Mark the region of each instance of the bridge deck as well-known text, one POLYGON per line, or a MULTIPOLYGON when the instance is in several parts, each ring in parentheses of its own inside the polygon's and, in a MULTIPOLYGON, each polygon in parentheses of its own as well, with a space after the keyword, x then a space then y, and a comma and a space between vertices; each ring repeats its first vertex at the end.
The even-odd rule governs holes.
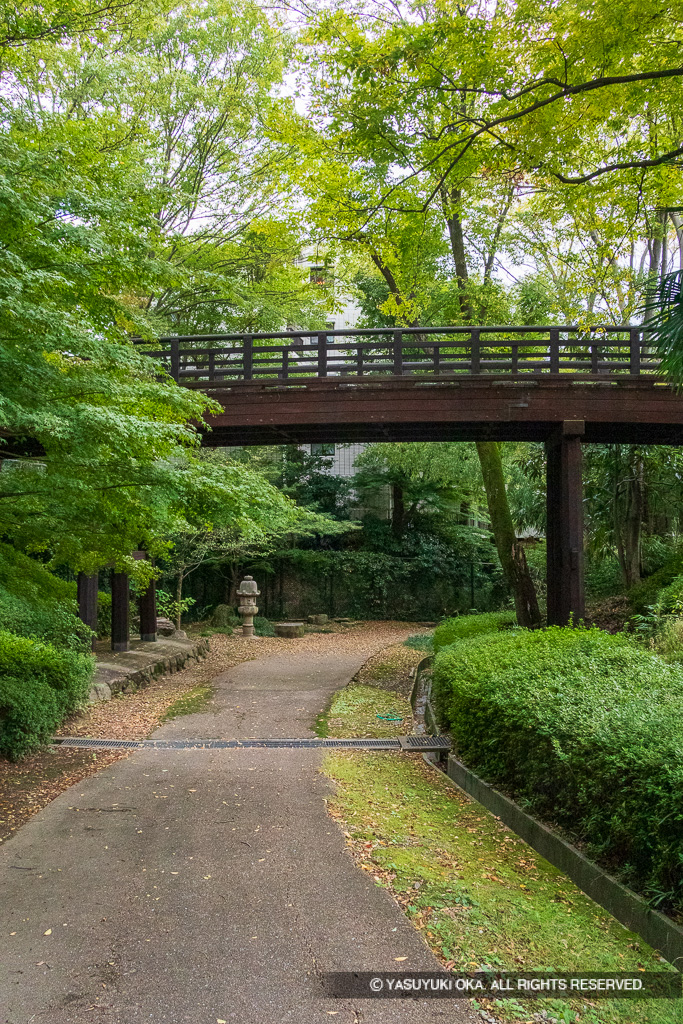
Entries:
POLYGON ((163 348, 153 353, 180 384, 208 392, 220 402, 224 411, 210 419, 212 430, 205 438, 207 445, 392 440, 546 440, 563 421, 584 421, 586 442, 683 443, 683 397, 658 377, 659 363, 642 328, 629 326, 581 330, 575 327, 504 327, 421 328, 172 337, 162 340, 163 348))

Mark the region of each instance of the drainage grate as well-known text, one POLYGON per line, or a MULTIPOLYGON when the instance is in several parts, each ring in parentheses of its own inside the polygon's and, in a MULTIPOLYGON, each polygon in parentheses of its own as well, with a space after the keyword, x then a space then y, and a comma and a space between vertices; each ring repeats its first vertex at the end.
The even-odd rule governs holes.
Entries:
POLYGON ((448 737, 442 736, 425 736, 411 735, 409 736, 403 736, 399 738, 401 749, 405 751, 418 751, 422 752, 439 751, 448 751, 452 747, 448 737))
POLYGON ((55 737, 52 742, 62 746, 86 748, 96 748, 101 749, 140 748, 144 745, 142 741, 124 740, 95 739, 79 737, 55 737))
POLYGON ((288 738, 279 739, 209 740, 145 740, 139 741, 123 740, 92 739, 81 737, 56 737, 52 743, 67 747, 107 749, 218 749, 259 748, 347 748, 397 750, 401 749, 401 743, 399 738, 374 739, 370 738, 337 739, 331 738, 306 738, 302 739, 288 738))

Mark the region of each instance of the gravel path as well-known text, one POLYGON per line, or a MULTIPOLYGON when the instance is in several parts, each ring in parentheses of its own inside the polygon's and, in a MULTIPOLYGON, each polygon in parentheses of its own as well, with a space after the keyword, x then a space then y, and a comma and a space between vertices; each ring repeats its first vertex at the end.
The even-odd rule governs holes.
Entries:
MULTIPOLYGON (((320 751, 246 748, 221 751, 139 751, 62 794, 24 826, 0 852, 0 882, 4 895, 0 997, 2 1024, 132 1024, 144 1021, 153 1024, 277 1024, 281 1021, 303 1024, 329 1020, 368 1024, 473 1024, 478 1018, 466 1002, 330 1000, 322 994, 320 974, 327 970, 438 970, 438 963, 388 894, 352 863, 341 832, 325 811, 332 784, 320 773, 320 751)), ((375 651, 412 631, 404 625, 380 624, 373 637, 316 636, 317 651, 292 645, 287 659, 267 641, 258 646, 265 658, 219 672, 211 725, 226 735, 291 735, 311 727, 315 709, 375 651)), ((199 733, 209 725, 204 713, 179 720, 175 727, 199 733)))

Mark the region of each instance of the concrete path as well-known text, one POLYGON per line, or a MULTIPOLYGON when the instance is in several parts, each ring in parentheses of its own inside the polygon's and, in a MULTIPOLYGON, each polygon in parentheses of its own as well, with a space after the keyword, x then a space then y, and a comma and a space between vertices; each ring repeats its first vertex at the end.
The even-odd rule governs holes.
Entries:
MULTIPOLYGON (((132 1024, 138 1022, 177 1024, 266 1024, 334 1021, 374 1024, 473 1024, 480 1019, 465 1001, 334 1000, 323 997, 319 975, 326 970, 438 970, 436 959, 387 894, 356 868, 324 806, 332 784, 318 772, 323 755, 317 750, 245 749, 217 751, 141 751, 75 786, 42 810, 0 851, 1 932, 0 1019, 4 1024, 132 1024)), ((218 677, 214 712, 188 716, 157 731, 156 737, 310 736, 312 722, 333 691, 350 679, 367 656, 300 655, 289 658, 272 657, 238 666, 218 677)))

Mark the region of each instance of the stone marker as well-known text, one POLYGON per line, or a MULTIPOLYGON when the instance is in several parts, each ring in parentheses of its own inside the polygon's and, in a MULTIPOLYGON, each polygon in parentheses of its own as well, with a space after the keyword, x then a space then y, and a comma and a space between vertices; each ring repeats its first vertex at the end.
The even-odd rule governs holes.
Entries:
POLYGON ((251 576, 245 576, 236 594, 240 597, 240 604, 238 608, 239 613, 242 617, 243 621, 242 629, 244 637, 254 638, 254 628, 253 619, 259 610, 256 604, 256 599, 260 594, 257 584, 251 576))
POLYGON ((288 638, 296 638, 304 636, 304 626, 303 622, 282 622, 274 625, 276 635, 279 637, 288 638))

